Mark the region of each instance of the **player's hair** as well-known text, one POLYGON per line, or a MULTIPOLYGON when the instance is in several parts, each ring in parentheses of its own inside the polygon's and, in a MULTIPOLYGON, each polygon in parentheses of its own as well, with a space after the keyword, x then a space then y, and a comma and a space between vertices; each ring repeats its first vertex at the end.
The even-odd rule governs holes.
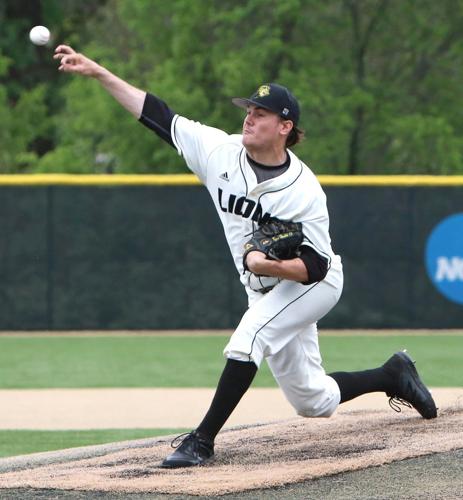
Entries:
POLYGON ((285 143, 286 148, 289 148, 297 144, 303 140, 305 134, 303 130, 298 129, 297 127, 293 127, 288 135, 286 139, 286 145, 285 143))

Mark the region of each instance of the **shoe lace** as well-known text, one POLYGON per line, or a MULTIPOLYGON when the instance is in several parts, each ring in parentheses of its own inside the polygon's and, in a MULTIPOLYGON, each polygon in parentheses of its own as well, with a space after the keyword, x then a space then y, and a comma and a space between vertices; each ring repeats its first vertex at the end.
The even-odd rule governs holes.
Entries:
POLYGON ((393 396, 389 398, 389 406, 395 411, 399 413, 402 411, 401 405, 408 408, 412 408, 412 405, 407 401, 403 399, 396 396, 393 396))
POLYGON ((195 435, 194 431, 190 431, 192 432, 186 432, 179 435, 174 438, 171 443, 171 447, 173 448, 177 448, 182 445, 185 441, 189 439, 195 435))

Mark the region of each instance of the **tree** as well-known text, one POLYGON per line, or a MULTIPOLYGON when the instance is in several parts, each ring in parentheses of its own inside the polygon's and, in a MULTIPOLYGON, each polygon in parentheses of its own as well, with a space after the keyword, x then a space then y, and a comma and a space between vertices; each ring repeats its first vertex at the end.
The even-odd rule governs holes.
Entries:
MULTIPOLYGON (((307 139, 297 147, 298 154, 319 173, 359 174, 376 173, 463 173, 463 118, 458 105, 462 97, 463 4, 454 0, 407 2, 400 0, 235 0, 171 0, 87 0, 83 2, 50 0, 39 3, 41 19, 54 25, 55 41, 69 43, 137 86, 159 95, 178 113, 233 133, 240 131, 243 113, 229 103, 233 96, 248 96, 262 83, 275 80, 289 87, 300 101, 307 139)), ((0 43, 8 69, 0 82, 5 88, 0 97, 1 113, 13 113, 20 96, 39 87, 29 98, 45 125, 33 136, 25 134, 24 141, 11 149, 25 152, 28 161, 21 163, 9 156, 8 170, 95 172, 185 172, 184 162, 158 138, 133 124, 133 119, 94 82, 70 75, 59 75, 48 51, 13 43, 19 32, 24 39, 35 14, 29 14, 27 23, 16 15, 9 34, 0 43)), ((10 18, 13 3, 26 6, 26 0, 7 0, 10 18)))
MULTIPOLYGON (((48 47, 37 47, 29 42, 28 33, 34 25, 45 24, 51 28, 54 40, 59 39, 69 33, 75 33, 77 26, 85 26, 82 20, 90 16, 103 4, 105 0, 50 0, 44 1, 14 0, 4 0, 0 5, 0 20, 2 27, 0 38, 0 115, 2 119, 2 129, 0 133, 0 172, 28 172, 36 167, 41 157, 56 147, 55 133, 54 112, 60 108, 60 102, 57 96, 62 83, 48 47)), ((81 33, 85 35, 85 29, 81 29, 81 33)), ((78 40, 77 36, 73 35, 74 40, 78 40)))

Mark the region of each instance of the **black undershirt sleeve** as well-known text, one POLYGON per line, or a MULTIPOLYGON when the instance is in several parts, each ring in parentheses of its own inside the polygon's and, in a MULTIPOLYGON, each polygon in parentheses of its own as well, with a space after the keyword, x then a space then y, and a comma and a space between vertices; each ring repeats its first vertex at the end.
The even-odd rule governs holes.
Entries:
POLYGON ((308 246, 304 245, 300 249, 300 253, 299 257, 304 263, 307 269, 309 280, 306 282, 301 283, 307 285, 317 282, 322 281, 325 277, 328 271, 328 259, 319 255, 314 249, 308 246))
POLYGON ((141 116, 138 120, 147 127, 154 131, 160 138, 164 140, 173 147, 175 146, 172 140, 171 131, 171 126, 175 113, 170 109, 166 103, 157 97, 147 92, 141 116))

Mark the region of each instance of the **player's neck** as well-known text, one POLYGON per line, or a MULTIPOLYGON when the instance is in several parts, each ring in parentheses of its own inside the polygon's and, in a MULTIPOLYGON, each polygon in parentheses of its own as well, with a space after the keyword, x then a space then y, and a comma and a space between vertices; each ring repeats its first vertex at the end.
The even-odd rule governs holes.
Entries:
POLYGON ((257 163, 263 166, 277 166, 281 165, 286 161, 287 157, 287 153, 286 149, 280 150, 258 150, 251 148, 252 149, 247 148, 246 150, 249 157, 257 163))

